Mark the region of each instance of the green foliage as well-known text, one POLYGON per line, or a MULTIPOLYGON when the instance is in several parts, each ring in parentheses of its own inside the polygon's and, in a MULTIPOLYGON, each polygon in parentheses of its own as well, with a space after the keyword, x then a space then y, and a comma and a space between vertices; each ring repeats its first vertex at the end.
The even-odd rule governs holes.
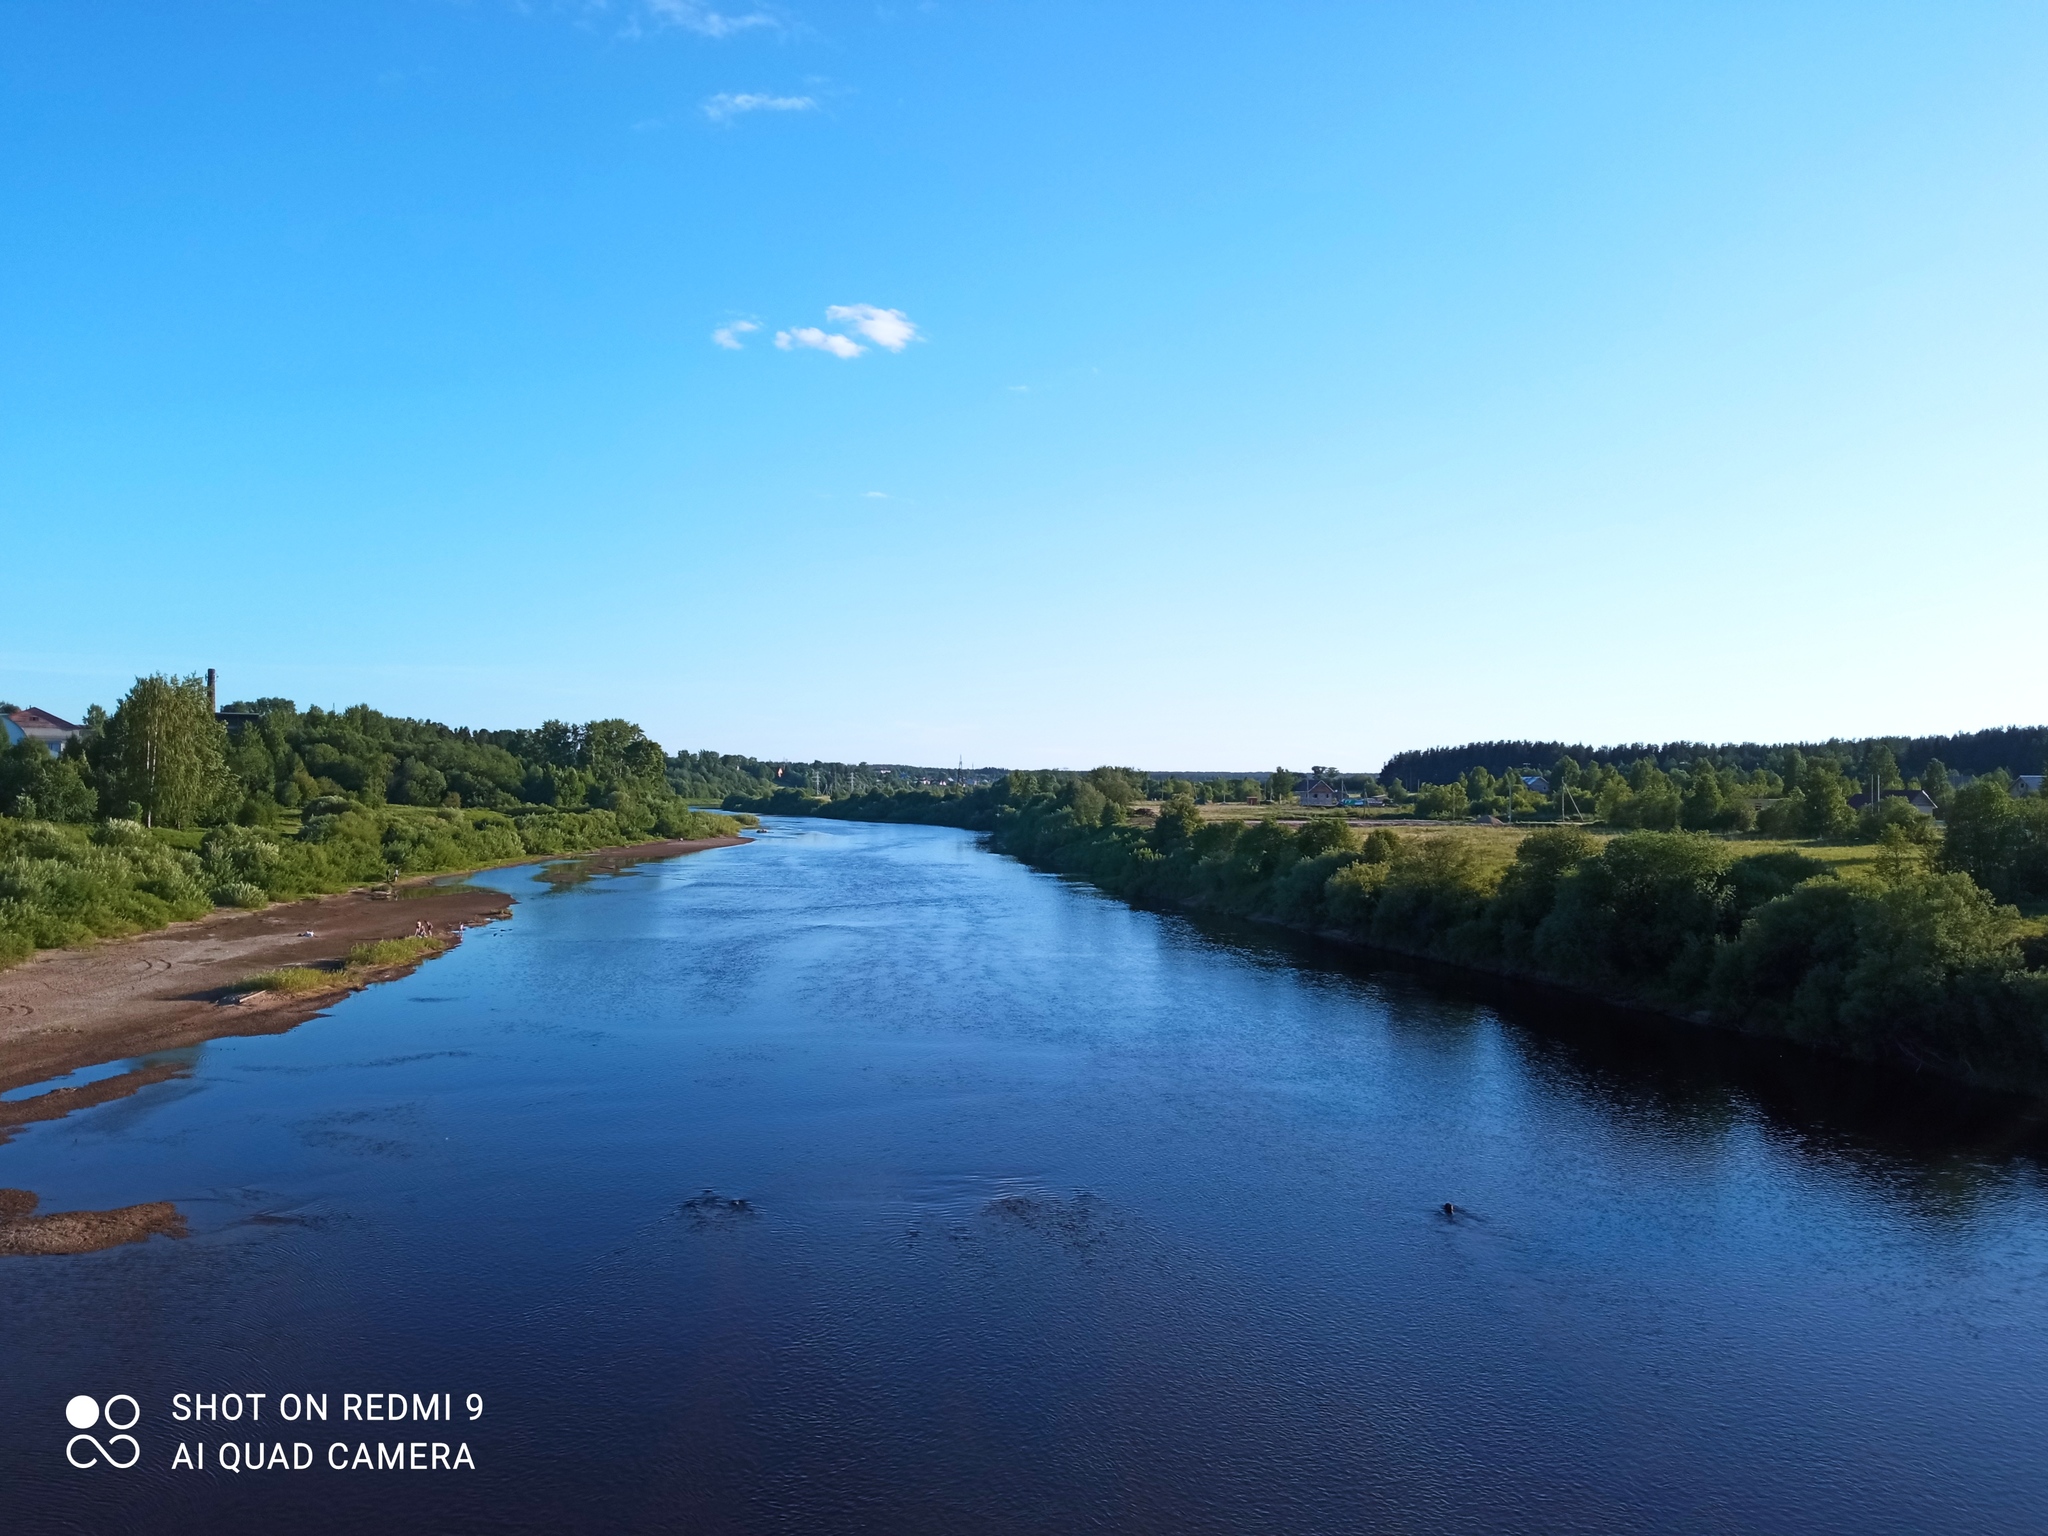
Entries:
POLYGON ((1598 853, 1599 841, 1589 833, 1577 827, 1564 826, 1540 829, 1524 839, 1517 849, 1514 863, 1501 879, 1496 907, 1503 921, 1520 931, 1532 933, 1550 913, 1554 905, 1558 883, 1575 868, 1598 853))
POLYGON ((347 964, 352 967, 387 967, 412 963, 444 950, 450 945, 447 939, 434 935, 415 935, 362 943, 352 946, 347 957, 347 964))
POLYGON ((1101 794, 1106 804, 1115 806, 1120 810, 1126 810, 1143 796, 1143 776, 1131 769, 1104 766, 1091 770, 1085 781, 1101 794))
MULTIPOLYGON (((1682 824, 1684 808, 1679 784, 1659 767, 1654 759, 1642 758, 1633 764, 1625 781, 1611 778, 1604 781, 1597 803, 1601 819, 1613 826, 1664 831, 1674 830, 1682 824)), ((1720 801, 1717 788, 1702 792, 1712 796, 1713 816, 1718 814, 1720 801)))
POLYGON ((98 807, 98 794, 89 780, 81 758, 74 755, 54 758, 43 744, 28 739, 0 749, 0 811, 27 820, 80 823, 92 821, 98 807))
POLYGON ((809 815, 818 812, 832 802, 798 789, 785 787, 774 789, 758 795, 735 793, 726 798, 723 808, 729 811, 744 811, 752 814, 809 815))
POLYGON ((1920 784, 1922 789, 1944 809, 1950 804, 1954 791, 1947 768, 1940 758, 1930 758, 1922 771, 1920 784))
MULTIPOLYGON (((1605 747, 1525 740, 1483 742, 1396 754, 1381 767, 1382 780, 1400 779, 1410 785, 1448 782, 1481 765, 1496 776, 1549 762, 1552 786, 1564 785, 1583 798, 1597 791, 1601 770, 1628 765, 1648 755, 1669 775, 1711 763, 1721 775, 1724 795, 1733 776, 1746 792, 1761 798, 1773 798, 1800 784, 1807 758, 1828 758, 1859 783, 1876 777, 1884 788, 1901 788, 1900 764, 1934 762, 1935 767, 1977 777, 2001 768, 2010 774, 2039 773, 2048 752, 2048 726, 2011 727, 1938 737, 1838 739, 1816 744, 1707 743, 1676 741, 1654 748, 1641 744, 1605 747)), ((1922 787, 1942 799, 1930 774, 1922 771, 1922 787)))
POLYGON ((773 765, 748 757, 702 752, 680 752, 666 761, 664 775, 671 790, 680 797, 721 803, 730 794, 751 797, 766 794, 776 787, 776 770, 773 765))
POLYGON ((1931 845, 1936 839, 1936 828, 1931 816, 1913 808, 1904 798, 1881 798, 1856 813, 1855 834, 1860 841, 1881 842, 1887 833, 1895 833, 1906 842, 1922 846, 1931 845))
POLYGON ((134 822, 112 821, 91 830, 48 823, 0 820, 0 962, 19 960, 39 948, 68 945, 162 927, 169 922, 201 916, 213 907, 197 856, 167 847, 134 822))
POLYGON ((1765 905, 1719 958, 1712 986, 1717 1011, 1752 1028, 1866 1059, 1895 1058, 1995 1085, 2041 1088, 2048 1078, 2048 976, 2024 968, 2009 912, 1964 874, 1921 873, 1863 889, 1832 882, 1809 883, 1765 905))
POLYGON ((1944 869, 1965 874, 2003 901, 2048 897, 2048 797, 2014 798, 1995 776, 1985 776, 1957 791, 1948 810, 1940 860, 1944 869))
POLYGON ((1836 764, 1829 759, 1816 759, 1808 764, 1800 783, 1803 800, 1800 834, 1820 838, 1842 838, 1854 831, 1855 815, 1847 804, 1850 787, 1836 764))
POLYGON ((342 973, 311 967, 284 967, 261 973, 249 978, 243 985, 247 990, 275 992, 290 995, 304 994, 331 989, 348 984, 342 973))
POLYGON ((1169 854, 1192 842, 1202 829, 1202 819, 1189 786, 1189 791, 1168 800, 1162 808, 1152 830, 1152 844, 1160 853, 1169 854))
POLYGON ((450 947, 451 940, 440 936, 409 936, 357 944, 351 947, 345 963, 339 968, 287 967, 261 973, 242 983, 247 989, 296 995, 358 987, 371 979, 367 972, 421 961, 450 947))
POLYGON ((1847 803, 1851 788, 1835 761, 1825 758, 1805 759, 1795 752, 1796 786, 1758 817, 1758 828, 1773 837, 1844 839, 1856 834, 1857 816, 1847 803))
POLYGON ((660 747, 630 722, 613 719, 574 725, 552 720, 533 730, 471 730, 384 715, 361 705, 340 711, 298 710, 289 699, 264 699, 231 706, 257 719, 238 728, 226 743, 225 761, 241 786, 233 818, 248 825, 266 825, 277 811, 339 796, 367 809, 382 805, 517 812, 522 806, 545 806, 559 811, 610 810, 630 835, 648 835, 678 793, 660 747))
POLYGON ((1067 802, 1076 824, 1085 827, 1095 827, 1103 824, 1105 815, 1110 803, 1094 784, 1085 780, 1072 784, 1067 793, 1067 802))
POLYGON ((288 700, 265 699, 237 709, 256 718, 230 735, 211 715, 201 679, 140 678, 111 717, 94 706, 84 744, 53 760, 39 745, 0 754, 0 803, 35 817, 0 818, 0 965, 36 950, 149 929, 221 906, 244 907, 416 874, 592 851, 657 837, 703 839, 737 834, 735 818, 692 809, 674 794, 660 747, 629 721, 549 722, 535 731, 474 732, 383 716, 362 706, 339 712, 299 711, 288 700), (133 807, 154 829, 124 819, 83 827, 96 802, 133 807))
POLYGON ((1296 845, 1302 857, 1315 858, 1331 853, 1354 853, 1360 850, 1363 841, 1344 815, 1314 815, 1295 834, 1296 845))
MULTIPOLYGON (((1173 807, 1175 831, 1140 837, 1130 828, 1082 821, 1071 784, 1059 793, 990 796, 984 810, 996 847, 1040 867, 1080 875, 1131 901, 1200 908, 1342 934, 1384 948, 1551 981, 1864 1058, 1901 1060, 1976 1081, 2048 1091, 2048 974, 2026 969, 2008 911, 1966 874, 1934 872, 1903 824, 1887 826, 1876 881, 1841 881, 1826 863, 1786 850, 1733 858, 1731 845, 1694 832, 1638 830, 1602 842, 1575 826, 1546 827, 1525 838, 1497 883, 1473 857, 1474 839, 1454 831, 1401 835, 1378 827, 1361 839, 1338 818, 1316 818, 1296 832, 1275 821, 1196 824, 1192 805, 1173 807)), ((2010 822, 2027 812, 2003 792, 1978 794, 1993 854, 2011 860, 2010 822)), ((1831 764, 1795 765, 1824 807, 1831 764)), ((1657 799, 1659 782, 1643 772, 1630 799, 1657 799)))
POLYGON ((139 805, 144 824, 180 827, 225 816, 243 797, 227 761, 227 734, 213 717, 204 680, 198 677, 172 678, 161 674, 138 679, 100 733, 95 761, 102 780, 102 803, 139 805))
POLYGON ((1468 796, 1466 787, 1461 781, 1445 785, 1423 785, 1414 799, 1414 813, 1419 818, 1439 820, 1464 820, 1468 814, 1468 796))

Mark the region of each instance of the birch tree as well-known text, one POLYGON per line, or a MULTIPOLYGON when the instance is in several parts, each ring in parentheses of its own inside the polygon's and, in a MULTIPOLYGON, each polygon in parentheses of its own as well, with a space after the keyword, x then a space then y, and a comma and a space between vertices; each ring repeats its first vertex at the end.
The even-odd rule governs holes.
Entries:
POLYGON ((120 799, 140 806, 144 824, 182 827, 232 804, 237 786, 225 760, 226 731, 212 716, 204 680, 197 676, 177 678, 159 674, 138 679, 107 724, 112 763, 120 799))

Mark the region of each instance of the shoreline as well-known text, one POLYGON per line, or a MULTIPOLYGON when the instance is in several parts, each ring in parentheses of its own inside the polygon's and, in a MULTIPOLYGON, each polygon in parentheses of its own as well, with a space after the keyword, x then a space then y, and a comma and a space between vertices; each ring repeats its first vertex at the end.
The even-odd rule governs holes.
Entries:
POLYGON ((1867 1053, 1836 1048, 1825 1042, 1799 1038, 1780 1028, 1752 1027, 1750 1021, 1677 1006, 1646 991, 1575 981, 1547 972, 1398 946, 1346 931, 1264 914, 1232 911, 1194 895, 1146 899, 1125 893, 1079 869, 1068 869, 1055 861, 1036 861, 1004 848, 996 834, 982 833, 983 846, 1028 867, 1084 884, 1132 908, 1254 924, 1334 946, 1369 959, 1375 957, 1429 970, 1447 978, 1462 978, 1520 989, 1536 997, 1590 1004, 1667 1031, 1673 1026, 1799 1050, 1823 1059, 1940 1083, 1952 1089, 2027 1104, 2033 1111, 2048 1111, 2048 1082, 2020 1074, 1984 1069, 1966 1058, 1946 1059, 1922 1054, 1900 1039, 1867 1053))
MULTIPOLYGON (((504 892, 462 884, 435 886, 497 868, 575 861, 598 872, 747 842, 745 838, 662 840, 570 855, 530 857, 403 880, 388 897, 373 898, 369 888, 275 903, 257 910, 218 910, 202 918, 75 949, 46 950, 0 973, 0 1094, 116 1060, 198 1045, 210 1039, 285 1032, 324 1010, 352 990, 407 974, 429 958, 357 972, 345 983, 309 994, 248 993, 239 985, 260 972, 290 966, 338 966, 355 944, 409 936, 422 920, 460 944, 459 930, 510 917, 514 898, 504 892)), ((84 1085, 58 1088, 24 1099, 0 1101, 0 1144, 20 1127, 130 1094, 183 1070, 156 1064, 84 1085)))

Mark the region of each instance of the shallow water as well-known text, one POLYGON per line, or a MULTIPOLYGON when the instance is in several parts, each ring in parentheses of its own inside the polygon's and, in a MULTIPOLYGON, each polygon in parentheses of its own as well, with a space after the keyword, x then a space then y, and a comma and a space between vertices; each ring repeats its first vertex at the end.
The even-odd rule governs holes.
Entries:
POLYGON ((1139 912, 995 857, 946 830, 784 823, 737 847, 554 888, 511 870, 516 913, 405 980, 363 992, 290 1034, 207 1044, 183 1076, 0 1145, 0 1185, 35 1190, 47 1211, 175 1200, 193 1235, 73 1258, 0 1259, 0 1522, 8 1531, 1029 1532, 2006 1532, 2048 1529, 2048 1207, 2033 1132, 2010 1111, 1701 1037, 1482 996, 1278 941, 1139 912), (68 1467, 63 1405, 74 1393, 137 1398, 139 1465, 68 1467), (474 1471, 328 1470, 328 1446, 420 1440, 468 1445, 474 1471), (342 1423, 343 1393, 449 1394, 455 1423, 342 1423), (267 1393, 262 1424, 173 1421, 177 1393, 267 1393), (219 1471, 221 1441, 309 1443, 310 1470, 219 1471), (281 1393, 327 1393, 327 1423, 278 1422, 281 1393), (208 1470, 172 1468, 177 1447, 206 1442, 208 1470))

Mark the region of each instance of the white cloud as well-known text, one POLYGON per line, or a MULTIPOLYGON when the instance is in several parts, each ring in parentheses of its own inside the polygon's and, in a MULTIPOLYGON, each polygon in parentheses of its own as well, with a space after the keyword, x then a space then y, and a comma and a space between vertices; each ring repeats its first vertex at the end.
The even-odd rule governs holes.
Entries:
POLYGON ((730 350, 741 350, 743 345, 739 338, 744 335, 760 329, 758 323, 747 320, 740 320, 715 329, 711 334, 711 341, 719 347, 730 350))
POLYGON ((724 38, 757 28, 779 29, 782 23, 774 16, 764 11, 752 11, 736 15, 725 14, 698 0, 643 0, 644 10, 657 24, 676 27, 712 38, 724 38))
MULTIPOLYGON (((830 305, 825 312, 829 321, 847 326, 876 345, 892 352, 901 352, 911 341, 922 339, 916 325, 901 311, 864 305, 830 305)), ((815 327, 797 327, 775 333, 774 343, 780 350, 815 349, 846 360, 863 355, 867 348, 847 334, 815 327)))
POLYGON ((796 112, 816 110, 818 103, 809 96, 782 97, 753 93, 719 93, 702 102, 703 113, 714 122, 725 122, 738 115, 757 111, 796 112))
POLYGON ((866 349, 845 335, 827 332, 815 327, 800 327, 776 333, 774 340, 776 346, 785 351, 803 348, 821 350, 843 359, 849 359, 861 355, 866 349))
POLYGON ((900 353, 910 341, 920 339, 917 326, 900 310, 884 309, 868 304, 828 306, 826 313, 828 321, 848 324, 856 331, 878 345, 892 352, 900 353))
POLYGON ((888 493, 876 490, 871 490, 863 494, 865 499, 890 499, 888 493))

